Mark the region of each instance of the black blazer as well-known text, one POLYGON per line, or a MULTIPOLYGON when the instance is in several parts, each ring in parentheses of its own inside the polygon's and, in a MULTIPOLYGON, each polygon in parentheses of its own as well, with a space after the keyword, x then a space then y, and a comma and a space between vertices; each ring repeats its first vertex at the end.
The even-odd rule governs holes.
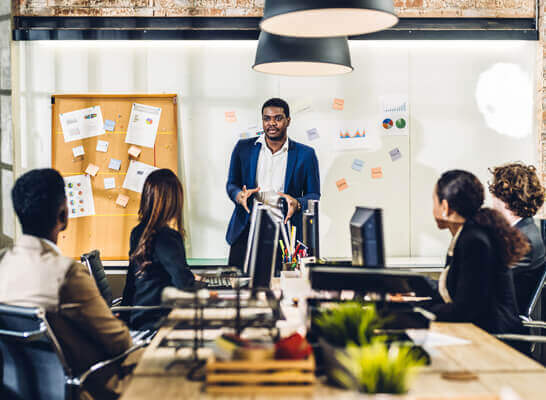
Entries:
POLYGON ((516 297, 519 311, 521 314, 525 314, 527 310, 533 294, 536 289, 544 271, 545 255, 545 247, 540 233, 532 218, 528 217, 520 220, 515 226, 527 239, 531 248, 529 252, 517 263, 512 268, 516 293, 516 297))
POLYGON ((517 314, 517 308, 511 271, 506 265, 502 265, 497 252, 498 245, 490 233, 484 228, 468 220, 463 227, 454 249, 446 284, 452 303, 446 303, 439 301, 431 305, 430 310, 437 315, 437 321, 460 322, 471 322, 491 333, 522 333, 523 328, 517 314))
MULTIPOLYGON (((133 263, 129 265, 123 296, 122 305, 151 306, 161 305, 161 291, 168 286, 173 286, 179 289, 184 289, 192 286, 194 282, 194 277, 187 264, 183 239, 180 233, 165 226, 158 231, 153 241, 152 264, 147 266, 143 272, 137 275, 138 266, 133 263)), ((128 319, 129 328, 136 330, 152 329, 161 317, 169 313, 166 311, 132 311, 128 319)), ((130 256, 135 251, 144 229, 143 225, 139 224, 132 230, 130 240, 130 256)))

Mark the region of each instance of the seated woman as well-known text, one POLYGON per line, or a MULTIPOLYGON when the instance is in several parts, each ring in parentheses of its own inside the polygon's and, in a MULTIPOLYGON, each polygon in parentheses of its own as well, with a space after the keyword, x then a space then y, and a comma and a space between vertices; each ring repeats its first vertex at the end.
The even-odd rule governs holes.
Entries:
POLYGON ((443 174, 437 182, 433 192, 433 214, 439 229, 449 229, 453 237, 448 252, 446 267, 440 277, 438 290, 440 297, 429 308, 436 315, 439 321, 462 322, 471 322, 491 333, 520 333, 524 331, 518 317, 512 277, 508 266, 518 261, 528 250, 529 246, 517 229, 511 227, 497 211, 482 207, 484 199, 484 187, 472 173, 460 170, 452 170, 443 174))
POLYGON ((529 166, 519 163, 514 163, 490 169, 493 176, 493 182, 489 184, 489 190, 493 197, 493 208, 500 212, 506 219, 510 225, 518 229, 526 238, 530 246, 529 252, 518 262, 512 265, 518 307, 520 314, 525 314, 528 308, 533 294, 536 289, 543 274, 545 258, 545 247, 540 233, 532 218, 543 205, 545 193, 533 166, 529 166))
MULTIPOLYGON (((132 230, 130 238, 130 263, 123 295, 122 305, 133 306, 156 306, 161 304, 161 291, 168 286, 172 286, 183 289, 193 286, 194 277, 187 264, 183 239, 182 211, 183 207, 183 193, 181 184, 175 174, 167 169, 161 169, 153 172, 146 179, 143 188, 139 212, 139 224, 132 230)), ((140 311, 131 311, 128 321, 130 328, 136 330, 153 329, 160 318, 168 313, 168 311, 140 311)))

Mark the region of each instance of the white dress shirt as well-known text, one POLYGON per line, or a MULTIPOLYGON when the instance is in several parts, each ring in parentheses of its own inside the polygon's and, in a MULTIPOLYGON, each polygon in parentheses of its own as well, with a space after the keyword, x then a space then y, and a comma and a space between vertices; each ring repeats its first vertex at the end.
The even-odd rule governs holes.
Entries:
POLYGON ((265 133, 256 141, 256 145, 261 144, 261 148, 258 160, 256 176, 257 178, 257 187, 261 187, 257 197, 259 201, 273 206, 277 206, 277 202, 279 198, 278 192, 284 192, 284 186, 286 173, 288 153, 288 138, 280 150, 273 154, 267 145, 265 139, 265 133))

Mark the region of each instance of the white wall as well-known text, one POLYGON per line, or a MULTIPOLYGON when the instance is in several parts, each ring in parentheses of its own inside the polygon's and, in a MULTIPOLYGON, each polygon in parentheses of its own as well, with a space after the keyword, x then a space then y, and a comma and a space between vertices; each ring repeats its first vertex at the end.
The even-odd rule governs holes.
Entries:
POLYGON ((223 238, 233 206, 224 191, 230 154, 240 131, 251 125, 260 124, 260 105, 269 97, 282 96, 292 104, 305 97, 313 98, 313 111, 294 115, 288 135, 315 148, 319 159, 322 185, 321 220, 322 254, 329 256, 348 256, 350 252, 348 223, 355 205, 384 207, 387 254, 391 256, 438 256, 444 253, 449 239, 447 233, 436 230, 431 215, 431 195, 434 182, 445 169, 458 167, 471 170, 485 183, 488 178, 487 167, 512 160, 535 161, 533 105, 536 42, 385 42, 352 42, 351 49, 355 71, 346 76, 325 78, 281 78, 256 73, 251 70, 256 42, 17 42, 19 107, 17 118, 20 122, 21 144, 19 148, 20 170, 50 165, 51 93, 109 93, 178 93, 180 100, 180 175, 187 191, 186 218, 190 235, 189 256, 215 258, 227 256, 228 248, 223 238), (370 133, 379 134, 379 95, 409 93, 411 136, 381 138, 381 147, 375 151, 335 152, 332 145, 339 126, 346 120, 370 120, 370 133), (319 129, 320 139, 309 143, 304 131, 314 127, 319 129), (369 168, 383 166, 383 180, 371 180, 369 168), (225 111, 237 111, 238 122, 230 125, 223 120, 225 111), (399 146, 404 158, 392 163, 387 152, 399 146), (345 111, 332 110, 333 97, 345 98, 345 111), (351 170, 353 158, 363 159, 366 163, 361 173, 351 170), (335 181, 345 177, 350 187, 341 193, 336 190, 335 181))

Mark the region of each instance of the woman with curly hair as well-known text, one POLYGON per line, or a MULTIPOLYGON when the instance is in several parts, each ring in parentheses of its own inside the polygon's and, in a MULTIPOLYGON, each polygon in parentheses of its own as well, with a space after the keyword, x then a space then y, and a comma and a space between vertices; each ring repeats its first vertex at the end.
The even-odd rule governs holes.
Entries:
POLYGON ((524 314, 528 308, 532 295, 538 284, 544 270, 545 254, 545 247, 540 233, 532 218, 544 203, 544 189, 539 180, 534 166, 520 163, 512 163, 490 169, 494 179, 488 186, 493 199, 493 208, 499 211, 511 225, 518 229, 526 238, 530 246, 529 252, 518 262, 512 265, 519 312, 524 314))
POLYGON ((523 328, 518 317, 512 277, 508 266, 518 261, 528 250, 528 244, 518 230, 510 226, 498 211, 482 207, 484 199, 484 188, 477 178, 469 172, 460 170, 452 170, 444 173, 437 182, 433 192, 433 215, 439 229, 449 229, 453 237, 448 252, 446 267, 440 277, 438 288, 439 298, 431 304, 430 309, 437 317, 439 321, 470 322, 491 333, 514 333, 523 332, 523 328))

